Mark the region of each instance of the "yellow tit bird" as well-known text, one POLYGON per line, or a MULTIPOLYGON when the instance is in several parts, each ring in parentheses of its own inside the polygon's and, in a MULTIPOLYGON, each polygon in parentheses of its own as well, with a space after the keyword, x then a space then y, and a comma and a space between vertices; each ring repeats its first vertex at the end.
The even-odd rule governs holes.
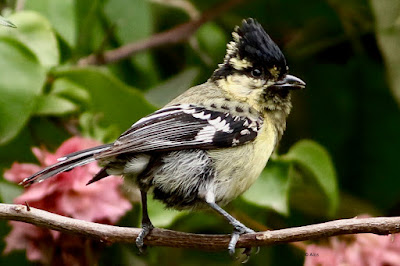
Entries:
POLYGON ((147 210, 147 192, 153 193, 155 199, 162 201, 168 207, 179 209, 188 209, 211 208, 223 216, 234 228, 228 248, 230 254, 234 254, 236 244, 241 234, 254 232, 233 217, 221 208, 247 190, 259 176, 286 129, 286 119, 292 108, 290 90, 305 88, 305 84, 301 79, 288 74, 288 68, 284 55, 257 21, 249 18, 232 32, 233 39, 227 46, 226 56, 207 82, 191 88, 173 100, 163 108, 139 120, 113 143, 73 153, 59 159, 59 162, 25 179, 22 184, 27 185, 44 180, 59 173, 96 161, 104 167, 91 180, 88 185, 110 175, 123 175, 126 185, 134 184, 141 190, 142 210, 142 231, 135 241, 141 252, 144 247, 144 239, 153 229, 147 210))

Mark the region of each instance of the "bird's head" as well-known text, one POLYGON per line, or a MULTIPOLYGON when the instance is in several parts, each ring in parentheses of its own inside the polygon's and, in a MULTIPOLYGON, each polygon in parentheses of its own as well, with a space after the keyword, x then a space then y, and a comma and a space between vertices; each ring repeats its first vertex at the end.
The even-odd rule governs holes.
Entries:
POLYGON ((228 92, 231 96, 240 101, 248 102, 255 108, 261 111, 260 109, 274 110, 285 107, 285 104, 290 105, 290 90, 304 88, 306 83, 296 77, 288 74, 288 67, 284 56, 282 52, 256 20, 250 18, 243 21, 241 27, 237 26, 232 34, 233 40, 227 44, 227 51, 223 62, 214 72, 211 78, 220 88, 228 92))

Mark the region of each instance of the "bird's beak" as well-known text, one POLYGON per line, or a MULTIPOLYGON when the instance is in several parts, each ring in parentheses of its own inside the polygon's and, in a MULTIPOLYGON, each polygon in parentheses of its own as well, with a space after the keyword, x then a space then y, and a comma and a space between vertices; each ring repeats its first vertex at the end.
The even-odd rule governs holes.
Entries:
POLYGON ((292 75, 285 75, 284 78, 278 81, 269 88, 271 88, 272 87, 278 89, 284 89, 284 88, 292 90, 299 89, 304 89, 306 85, 306 83, 300 79, 292 75))

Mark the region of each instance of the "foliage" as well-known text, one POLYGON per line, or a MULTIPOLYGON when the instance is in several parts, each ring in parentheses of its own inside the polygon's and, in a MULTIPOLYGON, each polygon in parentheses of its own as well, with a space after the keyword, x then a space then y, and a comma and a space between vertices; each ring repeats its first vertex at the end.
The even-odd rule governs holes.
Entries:
MULTIPOLYGON (((150 37, 155 33, 170 29, 196 15, 193 11, 202 12, 212 7, 215 1, 182 1, 180 7, 168 5, 167 1, 145 1, 98 0, 88 1, 60 0, 28 0, 23 7, 19 6, 21 1, 10 0, 0 6, 6 19, 0 19, 0 174, 10 168, 13 162, 37 162, 30 149, 35 146, 55 150, 65 140, 78 133, 105 142, 110 142, 137 120, 161 106, 190 86, 204 82, 222 60, 230 32, 245 17, 257 18, 283 50, 289 63, 291 72, 307 82, 307 89, 294 95, 294 108, 288 122, 288 127, 277 154, 272 158, 255 185, 241 197, 228 206, 245 223, 257 230, 265 230, 260 224, 273 228, 307 224, 334 218, 350 217, 367 212, 373 215, 384 214, 398 215, 400 199, 396 188, 400 185, 396 165, 400 148, 400 116, 395 101, 399 102, 398 58, 400 54, 398 32, 398 2, 393 0, 307 1, 245 1, 239 6, 221 14, 215 19, 202 25, 188 42, 144 50, 119 62, 97 66, 79 66, 80 59, 150 37), (18 28, 2 27, 11 21, 18 28)), ((123 245, 114 245, 103 252, 101 264, 160 264, 168 256, 171 264, 199 264, 208 263, 225 265, 231 262, 226 252, 207 254, 203 252, 162 248, 151 248, 147 257, 138 257, 134 248, 123 245)), ((155 225, 188 232, 211 233, 230 233, 230 227, 216 215, 165 210, 159 203, 150 200, 150 215, 155 225)), ((250 260, 249 265, 272 264, 302 264, 305 252, 281 246, 264 248, 250 260), (277 256, 278 252, 285 252, 286 257, 277 256)), ((0 183, 0 197, 3 202, 11 202, 22 190, 1 178, 0 183)), ((120 224, 126 226, 138 226, 139 209, 137 205, 120 224)), ((25 257, 11 254, 0 259, 8 264, 15 263, 26 264, 25 257)), ((1 222, 0 233, 3 238, 11 229, 1 222)))
POLYGON ((393 93, 398 104, 400 105, 400 56, 398 52, 398 45, 400 42, 400 20, 398 12, 400 9, 400 3, 395 1, 383 1, 371 0, 370 2, 373 9, 376 21, 376 25, 375 27, 378 44, 380 46, 384 60, 386 65, 389 78, 389 82, 393 93))

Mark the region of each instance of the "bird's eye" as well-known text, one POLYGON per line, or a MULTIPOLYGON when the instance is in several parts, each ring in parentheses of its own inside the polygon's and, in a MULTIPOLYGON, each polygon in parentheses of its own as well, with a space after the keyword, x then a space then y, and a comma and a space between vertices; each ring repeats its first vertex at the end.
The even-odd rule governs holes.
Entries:
POLYGON ((262 74, 262 70, 258 68, 253 68, 251 72, 251 75, 256 78, 259 78, 262 74))

